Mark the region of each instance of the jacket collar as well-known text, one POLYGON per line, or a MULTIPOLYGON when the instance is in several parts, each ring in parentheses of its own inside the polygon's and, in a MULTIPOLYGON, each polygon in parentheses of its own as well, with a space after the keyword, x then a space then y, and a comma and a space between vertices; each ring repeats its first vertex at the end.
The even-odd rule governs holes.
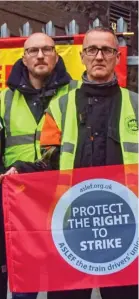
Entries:
MULTIPOLYGON (((11 73, 8 79, 7 84, 10 89, 14 91, 16 89, 20 91, 21 93, 26 94, 36 94, 41 92, 41 90, 36 90, 31 84, 29 80, 27 68, 23 65, 22 59, 19 59, 14 65, 12 69, 11 73)), ((58 62, 57 63, 52 73, 49 77, 46 78, 46 82, 43 88, 41 88, 45 90, 44 91, 56 90, 57 88, 69 83, 71 79, 71 76, 67 73, 62 57, 59 56, 58 62)))
POLYGON ((115 73, 114 76, 112 80, 112 81, 104 83, 99 84, 101 83, 96 83, 94 80, 90 81, 89 81, 87 76, 87 72, 85 71, 82 76, 83 83, 92 85, 100 87, 110 87, 114 85, 117 85, 118 83, 117 77, 115 73))

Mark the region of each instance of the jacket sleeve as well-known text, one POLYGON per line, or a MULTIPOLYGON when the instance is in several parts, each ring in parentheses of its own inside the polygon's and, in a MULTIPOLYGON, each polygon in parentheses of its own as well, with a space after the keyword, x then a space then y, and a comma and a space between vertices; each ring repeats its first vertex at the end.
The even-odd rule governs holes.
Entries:
POLYGON ((28 173, 44 171, 48 170, 52 170, 52 168, 50 164, 40 160, 41 161, 33 162, 28 162, 20 161, 21 160, 14 162, 11 166, 6 169, 6 171, 10 169, 11 167, 15 167, 19 174, 20 173, 28 173))

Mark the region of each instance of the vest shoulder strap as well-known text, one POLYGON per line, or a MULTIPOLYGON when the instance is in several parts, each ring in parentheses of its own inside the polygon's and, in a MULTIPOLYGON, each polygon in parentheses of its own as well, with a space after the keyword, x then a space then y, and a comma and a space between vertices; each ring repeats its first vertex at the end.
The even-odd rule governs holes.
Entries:
POLYGON ((3 116, 7 113, 9 114, 11 109, 12 101, 14 94, 14 93, 11 89, 7 88, 6 89, 2 91, 0 97, 1 101, 0 108, 0 114, 3 119, 5 117, 3 116))
POLYGON ((82 81, 75 80, 71 80, 69 84, 64 87, 63 93, 61 92, 61 88, 59 91, 60 93, 52 99, 49 106, 45 111, 46 112, 52 117, 54 118, 60 130, 62 125, 62 129, 65 121, 65 117, 67 108, 68 96, 71 91, 75 90, 81 86, 82 82, 82 81), (66 90, 65 88, 66 86, 66 90))
POLYGON ((73 90, 75 90, 79 88, 82 83, 81 81, 73 80, 71 80, 68 87, 67 93, 60 97, 59 100, 59 105, 61 113, 65 115, 67 107, 68 97, 69 99, 69 93, 73 90))
POLYGON ((15 93, 11 90, 9 88, 5 94, 5 113, 9 113, 7 112, 11 111, 12 102, 14 94, 15 93))
POLYGON ((72 89, 76 89, 80 87, 82 83, 82 81, 76 80, 71 80, 69 84, 69 87, 68 92, 72 90, 72 89))
POLYGON ((3 116, 6 128, 9 133, 10 131, 10 117, 12 105, 13 95, 14 97, 14 92, 9 89, 8 89, 5 94, 5 111, 3 116))
POLYGON ((75 98, 76 91, 81 86, 82 82, 80 81, 75 80, 71 80, 69 84, 68 91, 67 93, 60 98, 59 99, 59 106, 61 114, 61 129, 64 130, 65 121, 67 108, 68 101, 70 100, 70 96, 69 95, 74 92, 75 92, 75 94, 73 95, 75 98))
POLYGON ((7 89, 5 96, 5 100, 6 99, 10 101, 12 100, 14 93, 11 89, 7 89))
POLYGON ((5 101, 6 100, 7 102, 7 100, 11 101, 13 97, 14 93, 14 91, 10 90, 12 89, 7 88, 3 90, 3 92, 2 90, 0 94, 1 100, 3 97, 5 101))

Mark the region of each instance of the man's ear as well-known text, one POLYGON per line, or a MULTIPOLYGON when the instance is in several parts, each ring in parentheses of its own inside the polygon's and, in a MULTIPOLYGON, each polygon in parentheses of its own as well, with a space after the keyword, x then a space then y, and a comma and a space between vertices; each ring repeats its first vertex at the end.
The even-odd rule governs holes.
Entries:
POLYGON ((84 66, 84 53, 82 52, 80 52, 81 61, 84 66))
POLYGON ((24 54, 22 57, 22 61, 25 66, 27 66, 26 58, 24 54))
POLYGON ((56 63, 57 63, 59 59, 59 56, 56 52, 56 63))
POLYGON ((120 51, 117 52, 116 61, 116 65, 120 63, 121 53, 120 51))

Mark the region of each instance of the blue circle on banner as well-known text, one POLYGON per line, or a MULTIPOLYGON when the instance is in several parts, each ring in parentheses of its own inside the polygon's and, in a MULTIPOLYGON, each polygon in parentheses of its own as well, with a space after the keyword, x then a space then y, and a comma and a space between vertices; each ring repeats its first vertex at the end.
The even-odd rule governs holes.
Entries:
POLYGON ((134 215, 129 205, 119 196, 113 193, 106 191, 90 191, 80 196, 73 201, 66 212, 63 223, 63 230, 66 242, 73 252, 81 258, 89 262, 98 263, 105 263, 118 258, 124 254, 131 244, 134 238, 136 228, 135 219, 134 215))
POLYGON ((100 178, 98 179, 92 179, 81 182, 73 186, 67 191, 62 196, 57 203, 53 212, 51 225, 53 241, 57 250, 63 259, 71 266, 81 272, 94 275, 106 275, 118 272, 131 264, 138 257, 139 242, 137 226, 138 220, 138 198, 127 186, 123 185, 118 182, 106 179, 100 178))

